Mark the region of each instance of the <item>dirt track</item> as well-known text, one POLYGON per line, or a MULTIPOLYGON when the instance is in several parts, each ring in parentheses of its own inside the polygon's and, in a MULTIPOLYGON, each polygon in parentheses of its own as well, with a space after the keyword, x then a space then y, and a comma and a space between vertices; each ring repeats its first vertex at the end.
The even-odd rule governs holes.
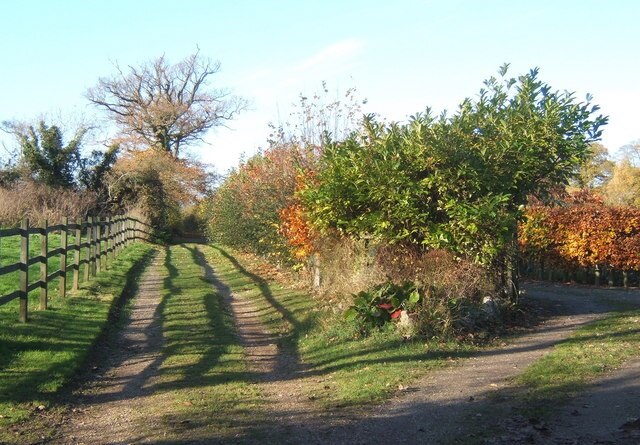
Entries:
MULTIPOLYGON (((404 390, 383 405, 368 408, 321 411, 308 401, 305 389, 308 382, 303 369, 285 348, 281 348, 262 326, 255 308, 240 295, 233 295, 225 284, 219 281, 209 265, 202 264, 203 274, 226 301, 235 319, 251 370, 273 408, 270 425, 255 425, 282 443, 386 444, 391 443, 454 443, 473 439, 472 434, 503 431, 487 443, 548 443, 553 444, 640 443, 633 420, 640 418, 640 362, 631 363, 601 381, 591 391, 560 410, 554 421, 543 427, 520 417, 512 410, 518 405, 509 396, 510 379, 545 354, 577 328, 607 313, 612 296, 640 305, 640 293, 578 287, 531 285, 527 289, 531 297, 552 301, 558 314, 533 331, 512 340, 506 345, 484 350, 472 358, 460 361, 456 366, 432 373, 404 390)), ((102 366, 106 371, 98 375, 95 381, 80 393, 76 407, 54 442, 64 444, 132 443, 145 442, 133 427, 143 414, 147 392, 144 382, 151 378, 161 360, 162 332, 157 308, 164 273, 161 267, 165 257, 161 251, 143 277, 129 322, 117 340, 117 353, 105 359, 102 366)), ((199 443, 216 443, 215 437, 199 443)), ((183 442, 194 443, 186 435, 183 442)), ((259 443, 254 438, 246 443, 259 443)))
POLYGON ((154 374, 162 358, 160 353, 162 345, 162 329, 159 319, 158 306, 164 277, 161 270, 165 257, 164 251, 160 250, 142 277, 128 323, 117 337, 115 345, 111 345, 108 353, 100 367, 103 371, 94 381, 77 394, 77 407, 73 410, 53 443, 70 444, 88 444, 127 443, 134 441, 137 435, 134 425, 140 407, 145 405, 145 397, 149 395, 144 383, 154 374))

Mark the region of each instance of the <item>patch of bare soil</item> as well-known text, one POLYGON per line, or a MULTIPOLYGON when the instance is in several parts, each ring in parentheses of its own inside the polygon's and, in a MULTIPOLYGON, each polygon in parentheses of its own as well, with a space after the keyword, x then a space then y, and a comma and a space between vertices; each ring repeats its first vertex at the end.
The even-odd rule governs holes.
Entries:
POLYGON ((132 443, 139 434, 138 428, 140 413, 139 408, 145 406, 149 392, 144 385, 160 366, 163 340, 158 310, 164 278, 167 273, 162 269, 166 252, 160 251, 142 276, 130 315, 130 320, 118 335, 114 345, 105 350, 109 355, 104 358, 104 371, 97 370, 98 374, 89 386, 82 388, 75 394, 77 406, 63 422, 60 433, 50 442, 60 444, 107 444, 132 443))
POLYGON ((586 444, 640 444, 640 359, 625 364, 619 369, 597 382, 587 391, 573 400, 560 411, 549 424, 547 434, 541 437, 541 443, 571 444, 575 443, 586 444))

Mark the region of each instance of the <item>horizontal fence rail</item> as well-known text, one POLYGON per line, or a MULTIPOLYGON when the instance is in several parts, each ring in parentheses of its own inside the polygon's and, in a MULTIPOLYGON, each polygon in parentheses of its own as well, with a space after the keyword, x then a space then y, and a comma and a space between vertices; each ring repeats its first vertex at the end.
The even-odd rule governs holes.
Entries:
POLYGON ((40 289, 39 310, 46 310, 48 306, 48 284, 59 279, 59 297, 66 298, 67 284, 67 272, 72 271, 71 290, 77 290, 81 282, 87 282, 99 272, 107 270, 123 248, 137 240, 149 240, 152 236, 150 226, 140 220, 127 216, 117 216, 108 218, 90 217, 83 221, 69 222, 66 217, 61 224, 49 226, 45 221, 44 227, 30 227, 28 218, 22 222, 20 227, 0 229, 0 242, 3 238, 20 236, 20 258, 18 262, 0 266, 0 276, 19 272, 18 288, 0 297, 0 306, 19 298, 19 321, 28 322, 28 293, 40 289), (39 255, 30 255, 30 235, 38 235, 40 243, 39 255), (49 249, 49 235, 53 233, 60 233, 60 247, 49 249), (52 273, 48 271, 49 259, 59 256, 60 268, 52 273), (40 264, 38 280, 30 281, 29 267, 40 264), (73 239, 73 244, 68 243, 71 235, 73 239), (81 265, 83 269, 83 277, 80 276, 81 265))

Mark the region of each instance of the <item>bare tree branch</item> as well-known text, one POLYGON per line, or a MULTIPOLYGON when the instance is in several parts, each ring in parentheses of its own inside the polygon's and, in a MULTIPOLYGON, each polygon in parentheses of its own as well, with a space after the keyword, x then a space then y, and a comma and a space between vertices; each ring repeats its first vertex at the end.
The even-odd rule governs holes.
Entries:
POLYGON ((201 58, 199 50, 173 66, 162 56, 137 68, 130 66, 126 73, 116 64, 117 74, 110 78, 100 78, 96 86, 87 91, 86 97, 97 106, 107 111, 123 135, 144 141, 152 147, 167 151, 175 157, 179 156, 181 146, 200 140, 209 129, 223 125, 246 107, 247 103, 244 99, 231 95, 227 90, 209 88, 208 80, 220 70, 220 63, 201 58))

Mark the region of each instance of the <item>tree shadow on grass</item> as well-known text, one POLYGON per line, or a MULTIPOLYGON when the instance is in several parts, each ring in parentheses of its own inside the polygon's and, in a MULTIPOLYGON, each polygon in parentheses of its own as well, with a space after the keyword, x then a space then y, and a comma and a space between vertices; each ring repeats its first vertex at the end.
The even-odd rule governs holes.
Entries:
MULTIPOLYGON (((282 318, 290 327, 287 333, 277 339, 282 352, 277 355, 275 368, 272 374, 282 376, 286 378, 297 378, 301 372, 307 372, 306 366, 302 365, 298 349, 299 341, 317 325, 317 316, 315 312, 307 311, 301 308, 296 315, 296 309, 291 309, 283 304, 280 300, 284 297, 275 298, 268 281, 246 269, 237 259, 221 248, 216 246, 210 246, 232 264, 235 269, 248 279, 259 289, 260 295, 282 318)), ((232 292, 230 288, 217 277, 211 268, 206 262, 204 255, 200 254, 212 282, 218 291, 224 295, 230 296, 232 292)))
MULTIPOLYGON (((216 372, 216 368, 220 363, 221 358, 225 355, 225 365, 229 365, 235 359, 230 359, 229 355, 233 355, 232 348, 239 345, 231 317, 225 310, 221 296, 214 291, 202 275, 202 270, 204 257, 200 251, 187 245, 179 245, 190 253, 193 260, 198 266, 197 272, 186 274, 177 268, 169 250, 165 264, 168 274, 164 281, 164 296, 157 309, 164 331, 166 344, 163 349, 163 357, 176 359, 167 361, 157 368, 157 380, 146 386, 146 392, 169 391, 186 388, 194 388, 225 383, 232 381, 246 381, 247 375, 243 372, 216 372), (206 312, 206 324, 202 324, 203 315, 201 311, 206 312), (190 359, 195 355, 200 357, 195 361, 190 359), (166 322, 170 316, 171 323, 166 322)), ((235 361, 242 362, 242 357, 238 356, 235 361)))

